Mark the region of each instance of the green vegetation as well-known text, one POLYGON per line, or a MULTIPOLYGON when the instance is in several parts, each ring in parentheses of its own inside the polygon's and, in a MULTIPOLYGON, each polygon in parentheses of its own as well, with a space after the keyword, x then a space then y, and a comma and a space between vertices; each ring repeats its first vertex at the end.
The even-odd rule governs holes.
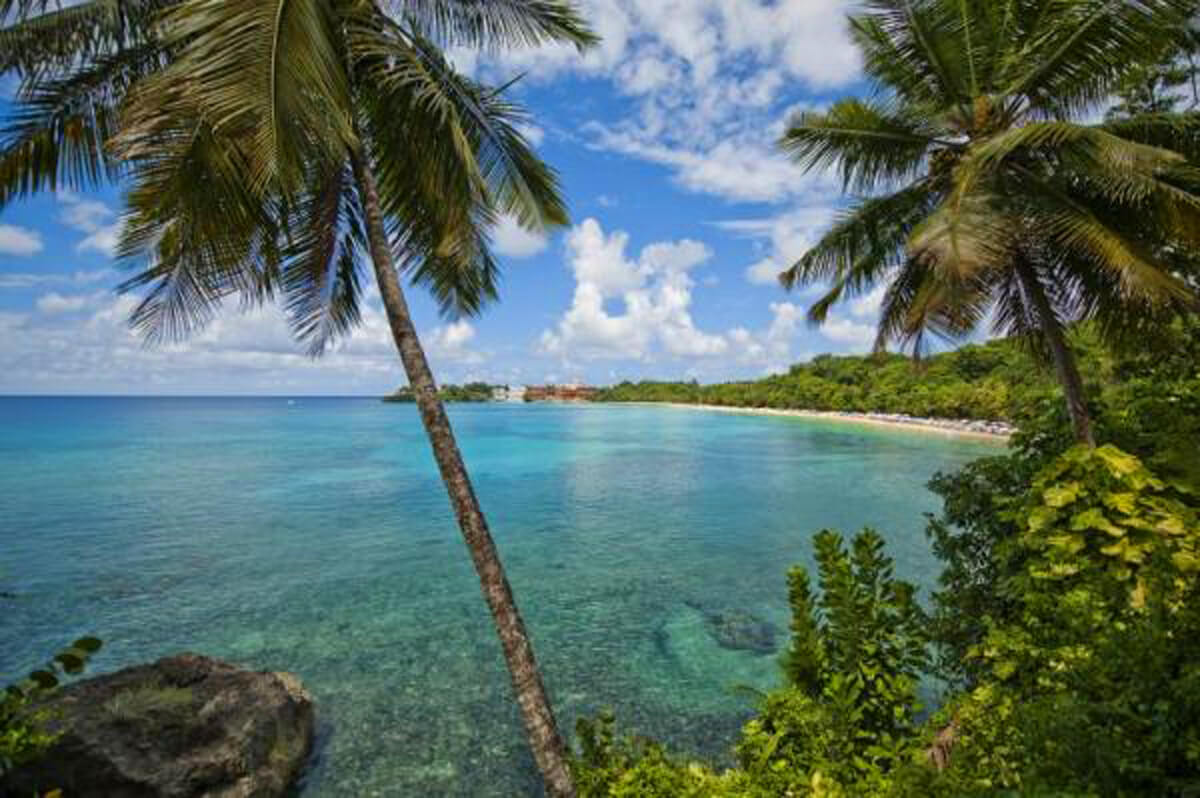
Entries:
POLYGON ((54 656, 51 660, 19 682, 6 686, 0 696, 0 775, 12 768, 36 758, 56 741, 57 737, 45 729, 47 715, 36 707, 37 700, 58 687, 64 677, 81 673, 92 655, 101 648, 101 641, 93 637, 85 637, 77 640, 54 656))
MULTIPOLYGON (((494 388, 499 387, 480 382, 475 382, 462 385, 446 384, 439 386, 438 397, 442 402, 482 402, 491 401, 494 388)), ((411 390, 407 386, 398 389, 393 393, 383 398, 384 402, 414 402, 415 398, 411 390)))
POLYGON ((1133 68, 1174 57, 1196 4, 1190 0, 1133 3, 954 0, 878 1, 851 19, 852 32, 874 91, 868 98, 841 99, 823 111, 803 111, 792 121, 780 144, 804 169, 835 169, 858 197, 820 240, 780 276, 786 287, 817 284, 827 292, 809 308, 809 320, 820 324, 838 302, 884 285, 877 344, 899 341, 920 351, 930 335, 961 341, 984 325, 1016 340, 1053 367, 1063 390, 1077 441, 1095 444, 1079 366, 1065 336, 1069 325, 1087 320, 1106 343, 1125 346, 1200 304, 1194 286, 1185 279, 1200 241, 1200 179, 1193 165, 1200 154, 1200 117, 1164 109, 1097 124, 1086 123, 1100 100, 1125 87, 1133 68))
POLYGON ((902 413, 915 416, 991 420, 1013 420, 1033 399, 1051 395, 1054 387, 1045 371, 1037 368, 1026 353, 1009 341, 995 341, 929 357, 918 365, 903 355, 842 356, 822 355, 807 363, 794 365, 787 373, 756 380, 703 386, 696 383, 643 382, 635 384, 626 382, 600 392, 595 400, 615 402, 634 401, 694 403, 725 406, 836 411, 902 413))

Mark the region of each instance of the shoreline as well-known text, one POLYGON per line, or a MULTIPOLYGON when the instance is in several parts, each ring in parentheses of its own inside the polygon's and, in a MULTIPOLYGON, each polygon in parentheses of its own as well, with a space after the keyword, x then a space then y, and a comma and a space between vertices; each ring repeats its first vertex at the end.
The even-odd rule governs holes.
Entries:
POLYGON ((828 420, 857 424, 938 434, 950 437, 967 437, 999 443, 1007 443, 1015 428, 1003 422, 972 420, 916 417, 898 414, 747 407, 669 402, 607 402, 603 404, 622 404, 646 406, 662 406, 681 409, 721 412, 748 415, 759 415, 828 420))

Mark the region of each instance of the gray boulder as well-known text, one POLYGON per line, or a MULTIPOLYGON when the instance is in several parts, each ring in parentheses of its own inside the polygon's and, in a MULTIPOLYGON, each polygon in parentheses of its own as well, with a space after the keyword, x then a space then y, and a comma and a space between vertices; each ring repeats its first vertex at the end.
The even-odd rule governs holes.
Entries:
POLYGON ((70 685, 42 704, 49 712, 51 727, 63 735, 44 758, 9 774, 0 786, 0 795, 26 796, 59 787, 70 798, 188 798, 199 795, 220 798, 269 798, 282 795, 299 774, 311 748, 314 725, 312 699, 295 676, 286 673, 254 672, 196 654, 181 654, 70 685))

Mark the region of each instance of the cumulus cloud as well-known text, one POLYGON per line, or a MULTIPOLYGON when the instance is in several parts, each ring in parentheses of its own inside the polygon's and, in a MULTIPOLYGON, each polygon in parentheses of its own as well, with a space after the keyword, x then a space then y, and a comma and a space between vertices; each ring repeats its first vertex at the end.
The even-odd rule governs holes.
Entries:
POLYGON ((735 347, 737 358, 740 363, 761 367, 765 373, 782 373, 797 359, 792 350, 792 344, 803 315, 802 309, 790 302, 771 303, 772 321, 764 331, 756 334, 744 328, 736 328, 728 334, 735 347))
POLYGON ((876 334, 876 329, 874 325, 842 317, 835 313, 830 315, 820 329, 821 334, 829 340, 841 345, 848 351, 859 353, 867 351, 873 344, 876 334))
POLYGON ((493 247, 497 253, 513 258, 526 258, 538 254, 546 249, 549 240, 545 234, 530 231, 521 226, 515 218, 506 215, 501 217, 491 234, 491 239, 493 247))
POLYGON ((44 247, 40 234, 34 230, 7 224, 0 224, 0 254, 18 256, 31 256, 41 251, 44 247))
POLYGON ((477 334, 474 328, 467 320, 461 320, 437 327, 424 336, 427 351, 434 362, 449 362, 472 365, 477 365, 485 362, 485 355, 468 347, 477 334))
POLYGON ((114 210, 102 202, 81 197, 71 192, 62 192, 57 196, 64 207, 60 215, 60 221, 67 226, 84 233, 85 237, 76 244, 76 251, 82 253, 92 251, 112 258, 116 255, 121 227, 121 223, 114 210))
POLYGON ((755 330, 740 327, 721 332, 699 329, 691 313, 694 269, 712 258, 711 250, 701 242, 687 239, 653 243, 643 248, 635 258, 627 253, 630 238, 622 231, 605 232, 597 220, 588 218, 567 235, 567 259, 576 281, 572 304, 554 328, 542 332, 540 351, 569 360, 619 359, 649 362, 663 356, 682 359, 729 358, 731 362, 768 371, 784 370, 793 359, 792 346, 803 311, 789 301, 770 304, 771 322, 765 329, 755 330))
POLYGON ((589 218, 571 230, 566 239, 568 263, 577 281, 572 303, 555 328, 543 332, 539 344, 542 352, 567 358, 649 360, 658 352, 674 356, 701 357, 725 354, 729 343, 723 336, 706 333, 696 328, 690 312, 693 283, 688 271, 710 259, 712 253, 704 243, 687 239, 671 242, 659 242, 646 246, 635 259, 627 256, 628 235, 620 230, 607 235, 597 220, 589 218))

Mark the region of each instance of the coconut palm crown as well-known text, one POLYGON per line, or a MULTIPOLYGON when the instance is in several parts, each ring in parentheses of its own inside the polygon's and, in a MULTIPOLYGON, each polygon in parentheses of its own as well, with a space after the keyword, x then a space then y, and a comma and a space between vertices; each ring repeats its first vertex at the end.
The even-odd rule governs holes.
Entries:
POLYGON ((1178 26, 1197 10, 1195 0, 868 0, 849 23, 874 92, 867 99, 843 99, 822 112, 802 112, 792 120, 780 144, 804 169, 835 169, 854 198, 819 241, 779 277, 785 287, 817 283, 828 289, 809 309, 809 321, 819 325, 836 303, 885 283, 876 348, 895 342, 921 352, 929 334, 958 340, 987 324, 995 333, 1019 336, 1054 364, 1079 440, 1093 442, 1082 382, 1065 336, 1069 324, 1090 319, 1109 343, 1127 344, 1175 314, 1197 308, 1197 295, 1181 271, 1200 242, 1200 122, 1198 114, 1154 114, 1090 124, 1130 66, 1160 57, 1178 26))

